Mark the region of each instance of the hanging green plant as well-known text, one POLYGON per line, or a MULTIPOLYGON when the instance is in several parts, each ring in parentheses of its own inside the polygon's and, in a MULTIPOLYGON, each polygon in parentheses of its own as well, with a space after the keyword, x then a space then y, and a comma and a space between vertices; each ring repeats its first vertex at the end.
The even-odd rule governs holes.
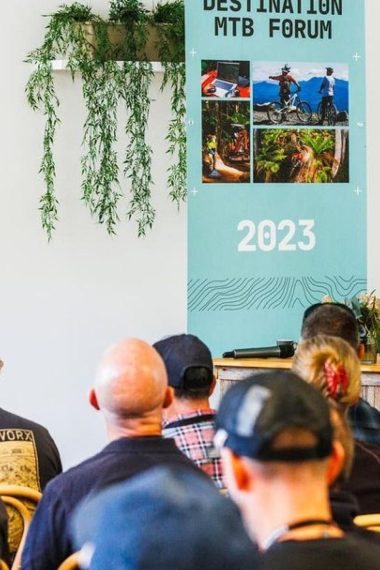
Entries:
POLYGON ((159 56, 164 68, 164 73, 161 90, 168 86, 171 90, 171 100, 172 118, 169 125, 168 134, 166 138, 169 144, 167 152, 173 161, 168 170, 168 184, 171 198, 179 205, 186 197, 186 128, 185 124, 186 116, 185 91, 186 74, 185 69, 185 37, 184 0, 173 0, 175 1, 158 4, 153 13, 153 21, 157 25, 158 35, 158 46, 159 56))
POLYGON ((52 69, 52 61, 65 53, 68 59, 68 66, 73 76, 78 66, 78 62, 88 59, 89 48, 79 23, 95 19, 90 8, 75 2, 72 6, 62 6, 56 14, 51 15, 50 19, 42 46, 28 54, 26 62, 34 64, 35 68, 30 77, 26 87, 26 91, 28 102, 34 110, 40 109, 44 114, 46 119, 43 142, 43 154, 40 169, 45 182, 46 189, 40 200, 40 206, 42 225, 50 240, 56 222, 58 218, 58 201, 55 194, 55 165, 53 155, 53 149, 57 125, 60 121, 58 114, 59 101, 55 91, 52 69))
POLYGON ((136 0, 111 0, 109 18, 111 22, 124 25, 128 32, 124 37, 122 48, 126 61, 123 62, 123 81, 121 85, 120 94, 128 114, 125 130, 129 143, 124 158, 124 173, 130 181, 131 199, 127 215, 130 220, 134 216, 137 220, 139 237, 145 235, 147 228, 151 228, 155 217, 155 212, 151 204, 151 193, 153 182, 151 171, 151 164, 152 150, 146 139, 151 101, 149 95, 149 89, 154 75, 152 65, 144 56, 144 49, 146 41, 149 19, 148 14, 140 1, 136 0))
POLYGON ((100 224, 105 224, 110 235, 115 233, 115 227, 119 219, 117 207, 121 194, 119 182, 119 170, 117 154, 115 147, 117 140, 117 123, 118 93, 122 79, 120 75, 120 70, 116 62, 112 61, 101 62, 91 61, 89 65, 81 69, 83 81, 82 88, 87 114, 84 126, 83 144, 84 150, 81 160, 82 178, 82 198, 89 208, 92 214, 100 224))
POLYGON ((185 92, 183 1, 179 0, 157 7, 154 22, 139 0, 112 0, 108 22, 93 13, 90 7, 76 2, 70 6, 62 5, 56 13, 50 16, 42 46, 28 54, 27 61, 35 66, 26 87, 27 99, 32 108, 41 110, 45 116, 43 155, 40 168, 45 184, 45 190, 40 200, 42 225, 50 240, 58 218, 58 201, 55 191, 55 165, 53 152, 56 130, 60 121, 58 113, 59 101, 55 90, 52 64, 55 59, 64 59, 73 79, 78 71, 82 78, 82 92, 87 113, 84 125, 81 163, 82 181, 82 199, 98 222, 105 225, 109 234, 114 234, 119 219, 118 203, 122 193, 119 181, 120 171, 116 149, 118 120, 118 104, 122 100, 127 111, 125 131, 128 141, 123 163, 125 176, 130 182, 131 197, 127 217, 137 219, 138 236, 143 236, 153 223, 155 215, 151 200, 153 182, 151 172, 152 151, 146 139, 150 107, 149 90, 153 76, 153 67, 146 54, 155 27, 159 28, 159 52, 165 68, 162 90, 168 83, 172 90, 173 117, 168 130, 169 154, 178 158, 169 169, 168 182, 171 196, 178 204, 185 196, 185 92))
POLYGON ((117 203, 120 196, 118 181, 118 167, 115 149, 116 135, 117 90, 120 81, 118 68, 114 62, 107 61, 110 49, 108 41, 106 23, 99 17, 94 15, 89 7, 76 3, 70 6, 62 5, 56 14, 51 15, 42 47, 30 53, 26 60, 36 66, 26 86, 27 98, 33 109, 41 109, 46 118, 41 167, 46 189, 40 200, 42 224, 50 241, 58 216, 58 201, 55 194, 55 166, 53 156, 54 140, 59 119, 57 110, 59 105, 59 101, 55 91, 52 67, 52 61, 59 58, 65 58, 74 81, 75 72, 81 72, 83 79, 82 89, 87 111, 87 115, 84 127, 82 166, 82 198, 100 223, 106 223, 109 233, 114 233, 114 228, 117 221, 117 203), (96 45, 87 31, 90 24, 96 31, 96 45))

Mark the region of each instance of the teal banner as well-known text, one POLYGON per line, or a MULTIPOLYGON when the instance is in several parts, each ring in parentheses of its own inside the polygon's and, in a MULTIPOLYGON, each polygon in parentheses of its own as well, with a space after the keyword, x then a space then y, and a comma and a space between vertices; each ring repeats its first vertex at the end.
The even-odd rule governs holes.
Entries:
POLYGON ((364 0, 186 0, 186 23, 188 140, 188 329, 209 344, 215 357, 232 348, 272 345, 279 339, 298 339, 303 309, 327 295, 336 300, 349 299, 366 289, 367 269, 366 218, 365 46, 364 0))

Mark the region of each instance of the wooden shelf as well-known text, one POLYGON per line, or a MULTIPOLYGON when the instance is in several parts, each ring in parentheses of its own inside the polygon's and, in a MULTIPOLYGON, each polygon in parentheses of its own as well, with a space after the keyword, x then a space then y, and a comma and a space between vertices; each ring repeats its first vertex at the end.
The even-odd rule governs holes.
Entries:
MULTIPOLYGON (((214 358, 213 361, 215 367, 220 368, 246 368, 289 369, 291 368, 293 359, 291 358, 282 359, 278 358, 264 358, 244 359, 222 358, 214 358)), ((361 371, 376 374, 380 374, 380 363, 378 358, 378 363, 373 365, 361 364, 361 371)))
MULTIPOLYGON (((53 60, 52 63, 52 69, 55 71, 62 71, 66 72, 70 71, 67 66, 67 61, 69 60, 53 60)), ((159 62, 153 61, 155 62, 150 62, 152 63, 153 71, 156 73, 163 73, 164 71, 163 67, 161 62, 159 62)), ((116 62, 121 66, 121 65, 125 62, 121 61, 116 62)))
POLYGON ((259 358, 249 359, 217 358, 212 359, 215 367, 222 368, 229 368, 233 367, 240 368, 253 368, 286 369, 290 369, 292 365, 292 358, 283 359, 279 358, 259 358))

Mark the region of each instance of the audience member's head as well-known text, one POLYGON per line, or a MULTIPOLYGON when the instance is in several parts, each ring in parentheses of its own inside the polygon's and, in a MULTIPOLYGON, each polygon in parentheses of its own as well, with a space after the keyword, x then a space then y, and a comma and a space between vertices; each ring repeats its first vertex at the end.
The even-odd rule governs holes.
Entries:
POLYGON ((256 540, 261 548, 266 548, 268 539, 276 528, 295 520, 320 519, 330 520, 331 516, 328 498, 328 486, 336 477, 341 468, 343 451, 341 445, 334 441, 329 407, 327 402, 318 391, 291 372, 278 372, 257 375, 233 386, 223 397, 217 419, 217 444, 221 445, 227 486, 232 497, 239 506, 251 537, 256 540))
POLYGON ((361 387, 361 371, 359 358, 352 347, 341 338, 324 335, 318 335, 301 342, 297 348, 292 367, 293 371, 316 388, 327 398, 334 400, 344 408, 354 405, 359 399, 361 387))
POLYGON ((226 499, 202 476, 180 468, 157 468, 107 490, 83 504, 74 520, 74 532, 78 548, 85 544, 83 554, 90 553, 91 562, 88 567, 92 570, 102 570, 115 567, 119 570, 217 570, 223 568, 234 570, 255 568, 256 551, 245 531, 238 512, 231 502, 226 499))
POLYGON ((186 400, 199 400, 208 399, 214 389, 215 383, 213 372, 213 365, 211 353, 207 346, 196 336, 189 334, 182 334, 171 336, 157 342, 153 345, 160 355, 165 363, 168 375, 168 380, 169 384, 174 390, 175 398, 186 400))
POLYGON ((357 352, 359 345, 359 333, 358 324, 354 314, 350 308, 343 304, 335 303, 319 303, 306 309, 303 318, 301 333, 302 339, 308 339, 320 334, 339 337, 345 339, 357 352))
POLYGON ((100 409, 105 417, 110 438, 120 437, 120 429, 126 435, 154 435, 160 432, 159 426, 162 419, 162 408, 171 404, 171 390, 168 386, 165 366, 161 358, 152 346, 141 340, 132 338, 123 340, 112 346, 105 353, 98 367, 94 388, 90 392, 90 402, 96 409, 100 409))

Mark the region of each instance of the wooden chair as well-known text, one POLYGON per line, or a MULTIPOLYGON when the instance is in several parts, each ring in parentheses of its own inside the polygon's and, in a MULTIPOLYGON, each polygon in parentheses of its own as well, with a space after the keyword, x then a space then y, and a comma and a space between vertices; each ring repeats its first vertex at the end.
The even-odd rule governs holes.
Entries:
POLYGON ((371 531, 380 532, 380 514, 368 514, 366 515, 360 515, 354 518, 354 523, 358 526, 366 529, 371 531))
POLYGON ((81 567, 79 565, 80 559, 80 554, 81 553, 77 552, 70 556, 59 566, 58 570, 75 570, 81 567))
POLYGON ((29 510, 22 501, 27 501, 32 504, 37 505, 41 497, 41 493, 33 489, 24 486, 0 484, 0 497, 6 506, 12 507, 21 517, 23 524, 23 530, 21 539, 12 565, 10 570, 19 570, 21 566, 21 557, 27 534, 32 517, 32 515, 29 510))
POLYGON ((0 560, 0 570, 9 570, 9 568, 7 564, 2 560, 0 560))

